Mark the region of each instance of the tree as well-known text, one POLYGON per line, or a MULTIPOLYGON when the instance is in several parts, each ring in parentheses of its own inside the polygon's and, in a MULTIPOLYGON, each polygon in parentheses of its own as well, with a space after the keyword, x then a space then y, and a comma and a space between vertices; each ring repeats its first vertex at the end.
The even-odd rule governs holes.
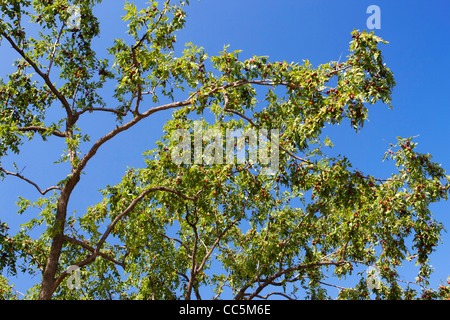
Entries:
POLYGON ((42 197, 33 201, 20 197, 17 213, 23 214, 32 207, 41 211, 11 237, 5 221, 0 226, 1 268, 14 275, 17 271, 42 275, 42 282, 29 290, 26 297, 44 299, 179 299, 202 298, 202 288, 211 288, 218 299, 226 292, 236 299, 266 298, 274 294, 292 299, 300 289, 310 299, 329 298, 327 277, 337 279, 352 275, 358 280, 353 288, 341 288, 339 298, 363 299, 371 296, 384 299, 448 298, 448 285, 432 291, 427 285, 431 270, 428 257, 438 244, 443 225, 434 219, 429 209, 430 204, 447 198, 450 185, 444 170, 430 155, 417 152, 413 138, 399 138, 386 153, 385 159, 394 161, 399 170, 389 178, 380 178, 354 169, 346 157, 329 157, 324 150, 334 145, 322 133, 324 126, 348 122, 358 132, 368 117, 368 107, 380 101, 391 107, 391 95, 395 84, 392 72, 384 63, 379 46, 388 43, 372 33, 354 31, 346 61, 334 61, 315 67, 305 60, 302 64, 272 61, 267 56, 240 60, 238 51, 228 52, 227 47, 216 56, 210 56, 201 48, 189 43, 178 57, 175 52, 176 33, 183 29, 186 15, 183 9, 189 2, 166 1, 162 4, 152 3, 140 10, 132 3, 126 3, 124 20, 128 22, 128 40, 116 39, 108 50, 109 58, 99 58, 91 41, 100 34, 99 22, 92 12, 99 0, 73 1, 74 8, 65 0, 30 1, 19 0, 12 2, 1 1, 0 37, 2 45, 9 45, 17 56, 15 71, 0 81, 1 112, 0 119, 0 157, 18 153, 27 139, 62 139, 66 147, 59 162, 71 165, 67 177, 45 190, 17 169, 0 167, 2 178, 15 177, 34 186, 42 197), (87 208, 83 214, 68 212, 68 203, 75 192, 87 165, 102 146, 139 123, 164 110, 174 111, 156 148, 145 153, 146 168, 129 168, 118 185, 104 186, 102 201, 87 208), (252 161, 250 147, 245 152, 247 161, 231 161, 217 151, 226 146, 240 146, 229 139, 212 139, 206 132, 218 133, 224 137, 237 130, 259 133, 259 160, 252 161), (101 112, 115 116, 116 125, 94 142, 79 127, 80 118, 96 117, 101 112), (397 277, 400 265, 414 259, 420 267, 416 284, 420 289, 403 288, 397 277), (79 290, 66 286, 70 266, 79 266, 84 287, 79 290), (355 266, 374 266, 379 273, 378 285, 371 286, 365 274, 354 274, 355 266), (264 158, 270 150, 278 150, 275 170, 268 169, 264 158), (38 39, 26 34, 25 17, 41 32, 38 39), (107 105, 101 93, 106 88, 113 92, 116 105, 107 105), (193 128, 205 133, 207 139, 198 140, 193 128), (38 239, 30 236, 31 230, 42 230, 38 239), (194 149, 200 152, 199 158, 192 158, 189 152, 194 149), (62 108, 64 115, 55 121, 58 107, 62 108))

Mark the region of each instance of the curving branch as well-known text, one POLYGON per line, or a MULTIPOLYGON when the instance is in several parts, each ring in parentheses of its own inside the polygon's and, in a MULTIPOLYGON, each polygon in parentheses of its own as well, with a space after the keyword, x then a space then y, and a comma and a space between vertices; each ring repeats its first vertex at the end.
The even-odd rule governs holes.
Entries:
POLYGON ((79 176, 84 168, 87 164, 89 160, 93 157, 101 146, 105 143, 110 140, 118 134, 132 127, 138 123, 142 120, 155 113, 160 111, 172 109, 181 107, 189 105, 193 102, 190 98, 189 100, 179 101, 155 107, 149 109, 145 112, 136 116, 128 122, 120 126, 118 126, 113 130, 95 142, 94 144, 81 160, 79 164, 75 170, 74 175, 79 176))
POLYGON ((299 265, 295 267, 292 267, 279 271, 273 275, 265 279, 260 279, 258 275, 256 279, 255 279, 247 283, 243 287, 233 299, 236 300, 240 300, 247 296, 247 300, 251 300, 259 295, 260 292, 269 285, 273 285, 275 280, 280 277, 287 273, 288 273, 305 269, 312 267, 321 266, 328 266, 332 265, 337 266, 341 266, 347 263, 350 263, 350 261, 320 261, 315 263, 303 264, 299 265), (255 291, 248 295, 245 291, 255 283, 258 283, 259 285, 255 291))
MULTIPOLYGON (((75 174, 79 175, 89 161, 103 144, 110 140, 118 134, 132 127, 144 119, 157 112, 167 110, 183 107, 193 104, 193 98, 199 93, 198 91, 193 93, 184 101, 178 101, 151 108, 144 112, 136 114, 135 117, 128 122, 120 126, 118 126, 113 130, 95 142, 94 144, 81 160, 75 171, 75 174)), ((252 80, 237 80, 239 81, 232 82, 219 87, 214 87, 203 96, 210 96, 218 92, 231 88, 237 87, 248 84, 254 84, 267 85, 267 81, 261 80, 262 81, 252 80)), ((89 110, 104 111, 119 113, 113 109, 95 108, 88 109, 85 109, 73 116, 77 116, 89 110)))
POLYGON ((132 201, 129 205, 123 212, 116 216, 114 220, 108 225, 107 229, 97 244, 94 254, 98 254, 102 246, 111 232, 119 221, 130 213, 139 202, 143 199, 149 194, 153 192, 159 191, 163 191, 172 193, 176 194, 185 200, 190 200, 195 201, 197 197, 190 197, 170 188, 162 186, 158 186, 160 187, 155 187, 148 189, 144 191, 132 201))
POLYGON ((0 171, 3 172, 8 175, 15 176, 27 182, 32 185, 43 195, 44 195, 50 191, 53 190, 61 190, 61 188, 57 186, 53 186, 48 188, 44 190, 41 189, 37 184, 30 180, 25 177, 19 173, 16 173, 10 172, 1 167, 0 166, 0 171))
POLYGON ((72 122, 72 118, 73 116, 71 107, 67 100, 61 92, 54 86, 49 77, 47 73, 46 75, 31 58, 21 49, 17 45, 5 32, 1 32, 0 35, 4 37, 11 45, 16 52, 26 61, 45 82, 51 91, 58 99, 61 102, 65 109, 70 123, 72 122))
MULTIPOLYGON (((283 293, 279 292, 272 292, 270 293, 265 296, 256 295, 255 297, 266 300, 271 296, 274 295, 279 295, 284 297, 288 299, 289 300, 296 300, 287 295, 283 293)), ((246 296, 251 294, 245 294, 245 296, 246 296)))
POLYGON ((198 273, 197 268, 196 257, 199 238, 199 236, 197 228, 198 217, 199 216, 195 215, 195 221, 190 223, 189 218, 190 215, 187 204, 186 205, 186 220, 187 222, 191 227, 195 235, 193 247, 191 255, 191 271, 186 291, 185 299, 190 300, 191 293, 198 273))
POLYGON ((122 111, 109 108, 92 107, 88 107, 74 113, 75 117, 77 117, 85 113, 85 112, 98 111, 109 112, 122 116, 126 116, 127 114, 127 112, 122 111))
MULTIPOLYGON (((95 252, 95 248, 88 245, 86 242, 64 235, 63 237, 64 241, 66 241, 82 247, 83 248, 93 253, 95 252)), ((107 260, 111 262, 120 266, 125 269, 125 264, 124 262, 120 262, 116 260, 110 256, 104 253, 100 252, 99 251, 98 255, 107 260)))

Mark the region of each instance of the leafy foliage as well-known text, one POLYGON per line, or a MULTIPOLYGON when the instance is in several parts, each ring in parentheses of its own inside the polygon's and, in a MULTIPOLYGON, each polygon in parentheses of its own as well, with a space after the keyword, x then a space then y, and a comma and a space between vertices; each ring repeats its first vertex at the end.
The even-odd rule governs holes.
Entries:
MULTIPOLYGON (((192 44, 187 44, 180 55, 175 54, 176 34, 184 27, 188 2, 151 2, 143 10, 127 1, 123 20, 128 23, 128 39, 116 39, 108 50, 109 59, 99 58, 91 43, 100 35, 100 25, 92 10, 100 1, 79 0, 71 2, 64 0, 30 1, 19 0, 12 2, 1 1, 0 40, 9 43, 18 55, 14 72, 0 82, 0 156, 7 157, 9 150, 18 153, 25 137, 32 139, 37 132, 44 139, 63 138, 67 148, 59 162, 70 162, 71 169, 66 178, 45 191, 22 175, 0 167, 2 177, 15 176, 35 186, 43 197, 34 202, 21 198, 17 205, 20 214, 36 215, 15 236, 9 237, 6 224, 0 226, 1 269, 15 275, 19 264, 21 273, 42 274, 43 282, 27 292, 27 298, 82 299, 172 299, 201 297, 203 288, 213 290, 215 299, 226 295, 239 299, 264 298, 263 293, 275 288, 282 290, 266 294, 317 299, 333 298, 327 290, 329 280, 352 276, 357 280, 354 288, 340 288, 340 299, 387 299, 447 299, 449 287, 442 285, 437 291, 428 288, 431 269, 429 257, 439 243, 443 225, 432 217, 429 204, 447 199, 450 185, 444 170, 430 155, 418 152, 412 137, 401 138, 386 152, 385 160, 394 161, 398 169, 389 179, 381 179, 355 169, 346 157, 329 157, 323 147, 333 147, 332 141, 321 133, 325 125, 349 124, 357 132, 363 128, 371 105, 381 102, 391 107, 391 96, 395 83, 392 72, 384 63, 380 46, 388 43, 372 33, 353 31, 347 58, 341 62, 332 61, 315 67, 308 61, 289 63, 256 56, 241 61, 239 51, 229 52, 227 46, 214 57, 192 44), (145 153, 146 167, 128 169, 121 182, 101 190, 104 199, 81 214, 67 212, 67 203, 86 165, 103 144, 159 111, 173 110, 173 118, 166 123, 163 135, 156 148, 145 153), (280 129, 279 145, 270 140, 270 148, 279 147, 279 170, 273 175, 261 174, 264 166, 261 162, 203 164, 174 164, 172 152, 178 143, 171 136, 178 129, 192 130, 194 120, 201 120, 203 132, 214 129, 225 135, 228 130, 280 129), (117 126, 95 142, 76 125, 81 117, 94 117, 100 111, 115 115, 117 126), (414 259, 420 268, 415 284, 422 291, 401 287, 398 277, 398 267, 414 259), (380 271, 381 287, 372 289, 367 286, 366 274, 353 271, 358 266, 376 266, 380 271), (70 291, 65 283, 70 265, 81 266, 83 289, 70 291), (65 23, 70 5, 80 6, 81 29, 68 29, 65 23), (103 87, 110 88, 117 106, 108 109, 100 92, 103 87), (39 28, 38 37, 27 36, 24 16, 30 17, 33 27, 39 28), (55 105, 63 108, 64 116, 55 122, 53 113, 55 105), (49 78, 56 72, 60 75, 57 84, 49 78), (36 240, 30 235, 33 230, 41 234, 36 240), (81 144, 90 150, 82 155, 81 144)), ((203 151, 209 150, 207 142, 203 142, 203 151)))

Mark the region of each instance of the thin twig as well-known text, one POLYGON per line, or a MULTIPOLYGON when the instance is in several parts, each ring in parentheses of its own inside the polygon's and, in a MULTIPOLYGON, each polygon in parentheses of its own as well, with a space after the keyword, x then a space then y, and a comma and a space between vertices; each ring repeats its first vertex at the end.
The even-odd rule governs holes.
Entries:
MULTIPOLYGON (((264 288, 272 284, 274 280, 284 275, 284 274, 313 267, 334 265, 335 266, 342 266, 350 261, 320 261, 315 263, 304 264, 278 271, 278 272, 264 280, 256 279, 252 282, 264 281, 252 294, 248 295, 248 300, 250 300, 257 296, 264 288)), ((246 289, 240 291, 234 298, 235 300, 239 300, 246 296, 245 290, 251 286, 251 283, 250 283, 243 287, 246 289)))
MULTIPOLYGON (((296 300, 287 295, 283 293, 279 292, 272 292, 270 293, 265 296, 256 295, 255 297, 262 299, 266 299, 265 300, 269 298, 270 296, 275 295, 279 295, 284 297, 288 299, 289 300, 296 300)), ((245 294, 246 296, 250 296, 250 294, 245 294)))
POLYGON ((186 206, 186 220, 187 222, 191 227, 193 231, 195 236, 194 238, 194 242, 191 255, 191 272, 189 280, 186 291, 186 297, 185 295, 186 300, 189 300, 194 284, 197 275, 199 271, 197 268, 196 260, 196 256, 199 237, 197 229, 198 217, 199 216, 195 215, 195 221, 193 222, 189 221, 190 212, 189 211, 187 203, 186 206))
MULTIPOLYGON (((89 251, 93 253, 95 252, 95 248, 88 245, 86 242, 78 240, 79 239, 72 238, 68 236, 65 236, 63 237, 64 241, 65 241, 78 245, 89 251)), ((99 256, 120 266, 125 269, 125 265, 124 262, 120 262, 116 260, 110 256, 102 252, 99 252, 99 256)))
POLYGON ((348 290, 348 288, 343 287, 336 285, 327 283, 320 281, 316 281, 319 283, 324 285, 333 287, 337 288, 341 290, 348 290))
POLYGON ((138 47, 142 45, 143 41, 145 41, 150 33, 153 32, 153 31, 162 19, 162 18, 165 14, 170 3, 170 0, 169 0, 165 2, 164 7, 165 7, 164 9, 160 14, 157 21, 153 24, 152 28, 145 33, 141 38, 139 42, 132 47, 133 50, 138 48, 138 47))
POLYGON ((65 25, 63 24, 60 30, 56 41, 53 47, 53 48, 50 60, 49 66, 47 71, 46 76, 49 76, 54 60, 56 52, 56 49, 59 42, 65 25))
POLYGON ((43 195, 44 195, 50 191, 53 190, 61 190, 61 188, 57 186, 53 186, 48 188, 44 190, 41 189, 37 184, 30 180, 26 178, 22 175, 18 173, 16 173, 10 172, 1 167, 0 166, 0 171, 1 171, 8 175, 15 176, 27 182, 32 185, 43 195))

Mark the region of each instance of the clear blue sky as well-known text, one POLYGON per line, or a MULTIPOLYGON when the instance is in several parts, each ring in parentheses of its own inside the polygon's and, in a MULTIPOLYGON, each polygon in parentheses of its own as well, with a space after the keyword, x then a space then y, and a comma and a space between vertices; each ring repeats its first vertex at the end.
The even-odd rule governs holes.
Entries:
MULTIPOLYGON (((191 5, 187 8, 188 20, 186 27, 178 36, 177 50, 187 41, 202 46, 209 55, 216 55, 225 45, 230 44, 230 50, 243 50, 241 59, 256 55, 268 55, 272 61, 300 61, 307 59, 316 65, 347 56, 350 33, 353 29, 366 29, 367 7, 374 4, 381 8, 381 29, 374 32, 391 43, 382 46, 383 55, 387 64, 394 73, 397 84, 393 96, 393 111, 381 104, 374 105, 369 112, 369 122, 357 136, 348 126, 327 129, 327 133, 335 144, 335 151, 347 155, 357 168, 381 178, 389 177, 393 169, 392 164, 380 162, 389 142, 395 143, 397 136, 407 137, 418 135, 419 151, 431 153, 437 161, 450 171, 450 142, 447 123, 450 116, 450 103, 446 95, 450 87, 449 73, 450 69, 450 2, 446 0, 418 1, 356 0, 337 1, 327 0, 282 0, 278 1, 260 0, 191 0, 191 5)), ((167 113, 157 115, 118 137, 115 141, 104 145, 86 169, 86 174, 71 198, 70 210, 77 210, 81 213, 101 198, 97 189, 117 183, 128 166, 137 167, 144 165, 142 153, 154 147, 154 142, 161 137, 163 123, 171 115, 167 113)), ((46 145, 38 139, 26 146, 20 155, 14 159, 21 169, 26 166, 24 173, 44 188, 62 179, 67 173, 67 167, 52 164, 61 154, 62 144, 51 137, 46 145)), ((14 204, 19 194, 32 200, 38 197, 34 188, 13 177, 9 177, 0 184, 0 217, 17 230, 17 225, 32 217, 17 217, 14 204)), ((96 40, 96 46, 100 52, 112 44, 112 39, 124 37, 125 24, 120 21, 124 1, 111 0, 102 2, 97 11, 102 29, 101 38, 96 40)), ((450 237, 448 233, 443 233, 444 242, 432 256, 432 264, 436 269, 432 279, 435 287, 450 275, 450 237)), ((90 122, 82 122, 82 127, 92 132, 92 141, 111 130, 114 126, 109 115, 90 122)), ((433 205, 432 209, 436 218, 450 228, 450 202, 433 205)), ((4 64, 17 57, 4 42, 0 48, 1 74, 6 72, 4 64)), ((18 290, 24 292, 36 279, 20 278, 11 280, 18 290)), ((3 158, 2 165, 12 170, 11 161, 3 158)), ((412 277, 406 271, 404 280, 414 281, 412 277)), ((133 1, 139 6, 145 6, 145 0, 133 1)))

